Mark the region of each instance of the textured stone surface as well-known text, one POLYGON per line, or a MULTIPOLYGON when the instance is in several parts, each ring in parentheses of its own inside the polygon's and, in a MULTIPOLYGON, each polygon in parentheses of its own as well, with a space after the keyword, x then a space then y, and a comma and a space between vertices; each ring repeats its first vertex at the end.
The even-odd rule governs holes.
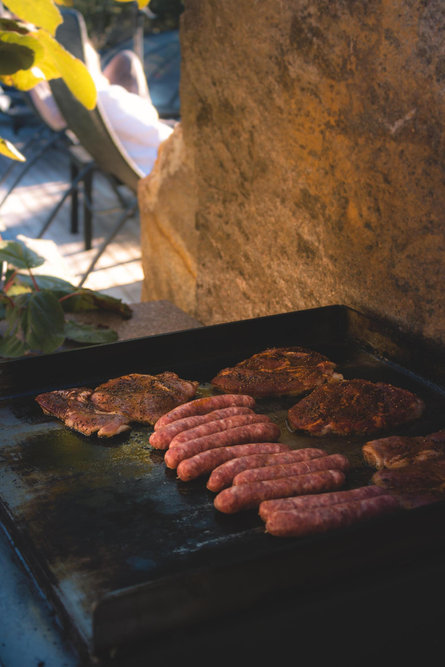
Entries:
POLYGON ((138 197, 141 220, 141 243, 144 278, 141 296, 142 301, 162 299, 170 300, 188 313, 192 313, 195 307, 197 242, 198 238, 195 226, 195 196, 194 173, 187 160, 184 148, 181 125, 178 124, 169 139, 162 145, 156 164, 150 175, 139 183, 138 197))
MULTIPOLYGON (((445 6, 441 0, 414 1, 316 0, 259 3, 248 0, 187 0, 181 28, 182 67, 181 84, 182 127, 188 163, 194 166, 196 182, 197 269, 195 306, 185 309, 205 324, 336 303, 345 304, 388 319, 417 334, 445 343, 445 307, 443 299, 445 232, 444 132, 445 114, 445 6)), ((182 307, 174 294, 164 295, 182 307)))

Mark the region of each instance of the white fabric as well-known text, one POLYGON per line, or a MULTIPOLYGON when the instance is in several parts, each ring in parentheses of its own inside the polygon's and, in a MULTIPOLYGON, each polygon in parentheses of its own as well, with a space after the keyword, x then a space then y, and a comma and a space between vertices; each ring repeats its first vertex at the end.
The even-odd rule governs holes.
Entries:
POLYGON ((98 95, 104 112, 109 122, 128 154, 144 174, 150 173, 156 160, 159 146, 174 130, 160 120, 156 109, 149 99, 129 92, 121 86, 112 85, 103 77, 106 82, 98 85, 98 95))
POLYGON ((59 131, 66 128, 66 124, 52 95, 48 82, 45 79, 34 86, 29 92, 32 101, 44 122, 54 131, 59 131))
MULTIPOLYGON (((129 156, 145 175, 151 172, 157 157, 159 145, 170 136, 173 130, 171 126, 159 119, 158 112, 152 103, 148 92, 142 95, 130 92, 120 85, 112 85, 101 72, 99 56, 92 46, 87 45, 87 66, 96 84, 101 106, 107 119, 129 156)), ((30 92, 34 102, 43 119, 52 129, 57 130, 65 128, 66 124, 56 104, 47 81, 42 81, 33 88, 30 92)))
POLYGON ((120 85, 111 84, 100 70, 100 63, 97 53, 92 46, 88 44, 87 59, 87 65, 96 85, 101 105, 108 121, 124 147, 127 153, 145 175, 151 172, 157 157, 159 145, 172 134, 173 128, 160 120, 158 113, 149 96, 143 96, 130 92, 120 85))

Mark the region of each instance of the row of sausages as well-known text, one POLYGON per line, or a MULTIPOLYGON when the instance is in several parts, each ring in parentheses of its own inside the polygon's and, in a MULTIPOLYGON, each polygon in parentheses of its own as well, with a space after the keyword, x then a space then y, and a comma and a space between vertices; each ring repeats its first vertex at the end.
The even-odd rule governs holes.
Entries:
POLYGON ((394 498, 375 486, 369 486, 359 489, 338 491, 344 485, 349 465, 348 458, 341 454, 328 454, 322 449, 311 447, 295 450, 278 441, 282 430, 267 416, 254 412, 255 399, 243 394, 223 394, 192 400, 175 408, 161 417, 155 424, 149 443, 155 448, 165 450, 165 464, 175 470, 182 481, 189 481, 208 474, 207 488, 216 494, 213 504, 217 510, 227 514, 257 508, 268 533, 278 536, 300 536, 348 525, 357 521, 397 509, 399 505, 394 498))

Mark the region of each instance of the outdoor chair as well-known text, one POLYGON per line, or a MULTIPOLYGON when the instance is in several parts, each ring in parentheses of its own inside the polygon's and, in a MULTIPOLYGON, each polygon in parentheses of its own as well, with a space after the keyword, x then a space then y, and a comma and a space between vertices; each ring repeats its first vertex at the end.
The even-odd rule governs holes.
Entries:
MULTIPOLYGON (((79 284, 82 285, 106 248, 123 226, 138 210, 137 191, 138 182, 144 175, 128 154, 110 125, 102 108, 99 99, 94 110, 87 110, 71 93, 62 79, 54 79, 50 83, 52 93, 69 129, 78 138, 79 145, 70 147, 72 176, 71 185, 64 198, 76 193, 79 184, 84 184, 85 236, 86 242, 92 236, 93 194, 93 174, 98 171, 107 179, 119 202, 121 214, 98 249, 79 284)), ((71 54, 87 64, 87 53, 88 35, 84 19, 81 13, 72 9, 62 9, 63 22, 57 29, 56 38, 71 54)), ((45 233, 63 202, 62 200, 40 231, 39 238, 45 233)))
MULTIPOLYGON (((21 111, 25 119, 18 128, 14 128, 14 132, 19 138, 19 131, 26 126, 33 127, 33 131, 18 148, 26 158, 26 162, 18 162, 8 159, 8 164, 0 178, 0 185, 6 189, 0 199, 0 209, 31 168, 50 150, 57 147, 65 150, 70 141, 65 128, 52 126, 36 106, 29 92, 22 92, 20 96, 21 104, 19 109, 27 109, 26 113, 21 111)), ((5 112, 8 116, 12 112, 9 110, 5 112)))

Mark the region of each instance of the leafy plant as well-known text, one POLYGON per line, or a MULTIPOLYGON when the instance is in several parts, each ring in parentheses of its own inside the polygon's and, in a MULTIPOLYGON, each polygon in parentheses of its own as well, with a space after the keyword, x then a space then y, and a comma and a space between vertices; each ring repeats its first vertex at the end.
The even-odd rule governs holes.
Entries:
MULTIPOLYGON (((4 5, 13 18, 0 18, 0 82, 20 90, 26 91, 34 87, 39 81, 52 79, 61 77, 75 97, 88 109, 94 108, 97 100, 97 91, 92 78, 84 64, 63 48, 55 39, 56 29, 62 21, 62 16, 57 6, 73 6, 73 0, 7 0, 4 5)), ((14 160, 25 160, 22 154, 9 142, 0 137, 0 152, 14 160)), ((149 4, 149 0, 136 0, 141 9, 149 4)), ((129 2, 132 0, 116 0, 116 2, 129 2)))
POLYGON ((66 319, 65 314, 101 309, 115 312, 125 319, 131 317, 132 312, 129 306, 117 299, 85 288, 77 288, 67 281, 47 275, 34 275, 32 269, 42 265, 45 260, 20 241, 0 241, 0 264, 2 268, 0 275, 0 320, 5 320, 6 328, 4 335, 0 337, 0 356, 10 358, 56 351, 67 339, 82 344, 94 344, 112 342, 117 339, 117 333, 113 330, 105 327, 81 324, 73 320, 66 319))

